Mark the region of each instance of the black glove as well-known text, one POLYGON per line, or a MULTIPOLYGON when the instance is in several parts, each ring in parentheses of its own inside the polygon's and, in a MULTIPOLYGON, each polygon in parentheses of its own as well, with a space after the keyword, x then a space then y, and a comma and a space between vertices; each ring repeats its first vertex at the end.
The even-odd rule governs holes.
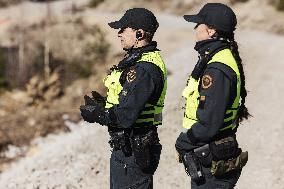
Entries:
POLYGON ((106 102, 106 98, 104 97, 96 91, 92 91, 91 93, 94 101, 100 104, 101 104, 102 107, 105 107, 106 102))
MULTIPOLYGON (((89 122, 90 123, 94 123, 94 122, 98 123, 102 125, 107 125, 111 122, 110 121, 108 117, 108 110, 103 107, 99 104, 93 101, 92 100, 92 105, 88 104, 80 106, 81 115, 85 121, 89 122)), ((90 103, 89 101, 86 102, 90 103)), ((90 100, 87 98, 86 98, 86 99, 90 100)))
POLYGON ((100 106, 105 107, 106 102, 105 97, 104 97, 97 92, 95 91, 90 92, 92 93, 92 97, 90 97, 87 95, 84 96, 85 104, 86 105, 95 105, 99 104, 100 106))
POLYGON ((86 95, 84 96, 85 104, 86 105, 96 106, 97 104, 94 99, 86 95))

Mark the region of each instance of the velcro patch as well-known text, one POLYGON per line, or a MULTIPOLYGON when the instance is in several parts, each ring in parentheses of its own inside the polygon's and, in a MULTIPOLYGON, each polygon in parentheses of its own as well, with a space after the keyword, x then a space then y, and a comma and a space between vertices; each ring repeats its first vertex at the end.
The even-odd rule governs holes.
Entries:
POLYGON ((127 77, 126 78, 129 83, 133 82, 136 78, 136 71, 134 69, 130 69, 127 74, 127 77))
POLYGON ((212 86, 213 82, 213 80, 211 76, 207 74, 203 76, 202 79, 202 87, 203 89, 207 89, 212 86))
POLYGON ((123 96, 126 96, 127 95, 127 91, 123 90, 122 93, 123 96))

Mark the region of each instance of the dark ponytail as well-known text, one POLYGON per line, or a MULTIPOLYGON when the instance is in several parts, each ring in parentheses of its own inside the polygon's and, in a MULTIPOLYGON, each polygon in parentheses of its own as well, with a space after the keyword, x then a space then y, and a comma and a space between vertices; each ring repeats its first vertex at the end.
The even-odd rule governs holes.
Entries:
POLYGON ((219 38, 223 38, 229 42, 230 44, 230 48, 235 59, 237 63, 240 74, 241 84, 240 97, 241 95, 241 102, 238 115, 238 121, 241 122, 245 119, 248 119, 251 115, 248 111, 247 107, 245 105, 245 100, 247 95, 247 91, 245 87, 245 76, 242 63, 242 60, 239 54, 238 45, 234 38, 234 34, 233 32, 229 33, 225 32, 227 33, 217 31, 218 35, 219 38))

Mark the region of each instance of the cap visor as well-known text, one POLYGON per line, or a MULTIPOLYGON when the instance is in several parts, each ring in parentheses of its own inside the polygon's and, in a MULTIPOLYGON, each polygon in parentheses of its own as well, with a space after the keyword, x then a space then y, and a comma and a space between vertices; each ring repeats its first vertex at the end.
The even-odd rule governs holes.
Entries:
POLYGON ((204 23, 203 19, 198 15, 185 15, 183 16, 186 21, 196 23, 200 23, 198 24, 204 23))
POLYGON ((114 21, 116 22, 111 22, 107 24, 112 28, 117 29, 123 28, 123 24, 119 21, 114 21))

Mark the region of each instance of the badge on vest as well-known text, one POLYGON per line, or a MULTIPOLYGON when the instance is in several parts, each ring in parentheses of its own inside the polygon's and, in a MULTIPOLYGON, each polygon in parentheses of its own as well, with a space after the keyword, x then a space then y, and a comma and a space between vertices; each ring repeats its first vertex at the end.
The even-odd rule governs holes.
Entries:
POLYGON ((133 82, 136 78, 136 71, 134 69, 130 69, 127 74, 127 77, 126 78, 129 83, 133 82))
POLYGON ((203 76, 202 79, 202 87, 203 89, 207 89, 212 86, 213 82, 211 81, 213 80, 211 76, 207 74, 203 76))

